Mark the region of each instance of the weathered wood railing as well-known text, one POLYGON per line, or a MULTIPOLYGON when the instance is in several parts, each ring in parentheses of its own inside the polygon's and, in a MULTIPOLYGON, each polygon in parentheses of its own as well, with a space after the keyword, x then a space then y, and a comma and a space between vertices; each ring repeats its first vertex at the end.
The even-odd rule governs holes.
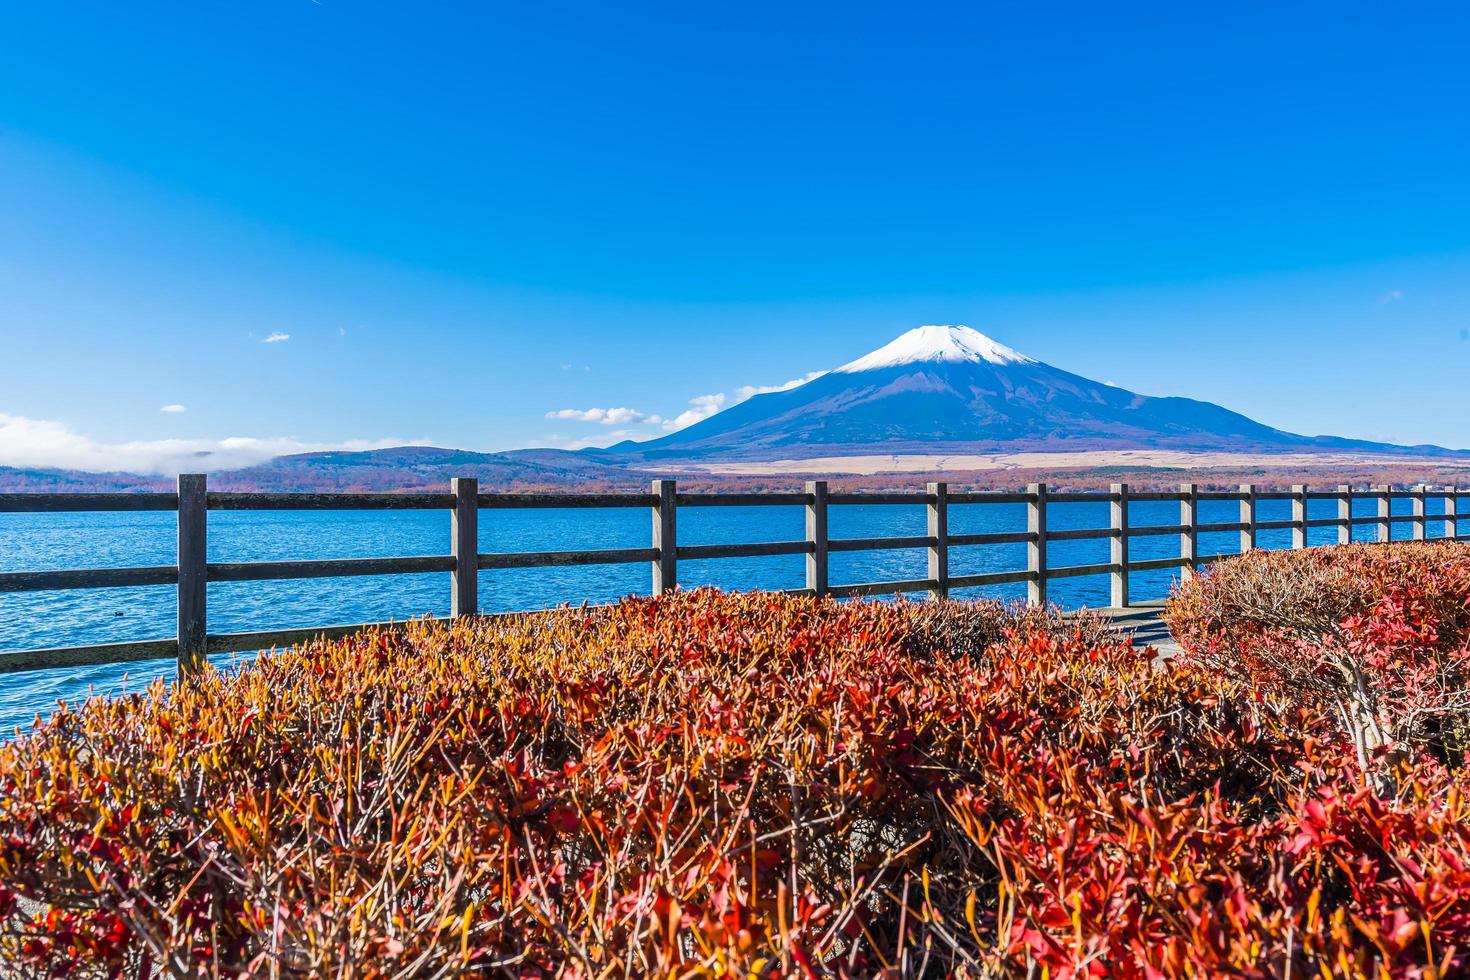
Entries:
POLYGON ((940 597, 955 589, 1026 582, 1028 603, 1045 604, 1049 580, 1106 573, 1113 607, 1130 604, 1129 573, 1178 568, 1186 575, 1225 555, 1198 553, 1199 534, 1238 531, 1241 552, 1255 548, 1259 531, 1290 529, 1292 548, 1306 547, 1309 528, 1335 526, 1338 544, 1350 542, 1354 526, 1374 525, 1376 541, 1388 541, 1394 523, 1409 523, 1412 538, 1425 539, 1429 522, 1444 522, 1446 538, 1458 536, 1458 499, 1467 492, 1453 488, 1367 489, 1260 491, 1248 484, 1234 491, 1201 490, 1187 483, 1176 492, 1133 491, 1125 484, 1114 484, 1109 491, 1056 492, 1034 483, 1024 491, 955 492, 936 482, 922 492, 830 493, 825 482, 808 482, 800 493, 679 493, 673 480, 655 480, 649 493, 565 494, 539 493, 480 494, 475 479, 453 479, 449 493, 377 493, 337 494, 208 492, 204 475, 181 475, 175 493, 128 494, 44 493, 0 494, 0 512, 176 511, 178 564, 152 567, 0 572, 0 593, 174 584, 177 589, 177 633, 173 638, 0 653, 0 673, 176 657, 182 671, 193 669, 209 654, 257 650, 321 636, 342 636, 376 623, 218 634, 207 632, 207 583, 436 572, 452 574, 451 616, 477 613, 480 570, 649 562, 655 595, 677 587, 679 560, 805 555, 807 594, 852 597, 923 591, 940 597), (400 510, 445 509, 452 511, 450 555, 252 562, 207 561, 207 512, 229 510, 400 510), (501 553, 478 552, 478 511, 496 508, 648 508, 653 516, 649 548, 501 553), (804 541, 687 545, 677 544, 678 509, 711 506, 803 506, 806 512, 804 541), (872 504, 925 505, 928 531, 924 536, 833 539, 828 534, 828 507, 872 504), (829 554, 884 549, 926 549, 929 561, 924 579, 833 585, 828 582, 829 554), (950 534, 949 507, 996 503, 1027 505, 1026 531, 950 534), (948 557, 952 548, 1026 543, 1026 569, 951 576, 948 557), (1056 567, 1047 562, 1049 542, 1107 538, 1111 552, 1107 563, 1056 567), (1049 530, 1048 504, 1108 503, 1109 527, 1049 530), (1134 526, 1128 517, 1131 502, 1178 501, 1179 524, 1134 526), (1130 539, 1147 535, 1179 535, 1180 556, 1139 560, 1130 558, 1130 539), (1239 501, 1239 521, 1208 524, 1199 520, 1200 501, 1239 501), (1290 500, 1290 520, 1258 521, 1256 508, 1261 500, 1290 500), (1336 517, 1307 519, 1308 500, 1336 500, 1336 517), (1376 500, 1375 514, 1353 516, 1354 499, 1376 500), (1393 499, 1409 499, 1410 514, 1391 515, 1393 499), (1443 498, 1443 512, 1431 514, 1425 510, 1430 497, 1443 498))

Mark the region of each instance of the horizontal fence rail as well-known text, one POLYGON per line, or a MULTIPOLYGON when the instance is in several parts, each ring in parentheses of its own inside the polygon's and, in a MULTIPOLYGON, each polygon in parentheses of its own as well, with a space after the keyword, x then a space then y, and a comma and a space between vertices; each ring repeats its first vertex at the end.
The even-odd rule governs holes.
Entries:
POLYGON ((1336 543, 1350 543, 1354 527, 1374 526, 1374 540, 1389 541, 1395 524, 1409 524, 1412 539, 1425 539, 1429 524, 1443 523, 1446 538, 1458 538, 1459 499, 1470 491, 1452 488, 1310 490, 1301 484, 1283 492, 1244 485, 1233 491, 1203 490, 1186 483, 1177 491, 1136 491, 1117 483, 1107 491, 1048 491, 1046 484, 1032 484, 1024 491, 951 492, 945 483, 930 483, 923 492, 831 493, 824 481, 808 482, 800 493, 679 493, 673 480, 654 480, 649 493, 480 493, 474 479, 453 479, 449 493, 209 493, 204 475, 180 475, 176 493, 0 493, 0 513, 54 513, 88 511, 174 511, 177 515, 178 561, 171 566, 0 572, 0 593, 166 585, 177 587, 178 624, 173 638, 0 653, 0 673, 176 657, 182 674, 197 668, 209 654, 257 650, 322 637, 334 638, 380 624, 352 624, 221 634, 207 632, 207 583, 449 572, 452 578, 451 617, 477 614, 479 572, 499 569, 649 563, 654 595, 677 588, 679 561, 790 555, 805 557, 805 587, 790 591, 817 596, 852 597, 922 592, 942 598, 955 589, 1025 583, 1029 605, 1045 605, 1049 581, 1091 575, 1109 575, 1112 605, 1129 605, 1129 573, 1176 569, 1186 576, 1229 554, 1199 554, 1199 534, 1238 533, 1241 553, 1256 548, 1259 531, 1290 530, 1292 548, 1306 547, 1310 528, 1336 527, 1336 543), (212 510, 449 510, 452 516, 448 555, 250 562, 207 561, 207 513, 212 510), (482 509, 641 508, 651 512, 650 548, 479 553, 477 516, 482 509), (680 546, 677 536, 678 509, 723 506, 801 506, 805 513, 805 540, 680 546), (835 539, 827 533, 830 506, 871 505, 924 505, 928 522, 924 535, 835 539), (834 585, 828 579, 829 554, 894 549, 924 550, 927 554, 926 578, 834 585), (1026 531, 950 534, 949 508, 985 504, 1025 504, 1026 531), (949 574, 952 549, 1005 544, 1025 544, 1027 568, 967 575, 949 574), (1110 517, 1108 527, 1048 529, 1049 504, 1106 503, 1110 517), (1048 563, 1049 542, 1106 540, 1109 562, 1058 567, 1048 563), (1178 524, 1136 526, 1128 518, 1134 502, 1178 502, 1178 524), (1135 560, 1129 555, 1132 538, 1178 535, 1180 556, 1135 560), (1233 501, 1239 504, 1238 521, 1200 522, 1199 506, 1202 501, 1233 501), (1262 499, 1291 501, 1290 520, 1257 520, 1257 506, 1262 499), (1336 517, 1307 519, 1308 501, 1336 501, 1336 517), (1374 514, 1353 515, 1354 500, 1374 501, 1374 514), (1410 514, 1391 514, 1393 500, 1410 500, 1410 514), (1442 499, 1443 512, 1428 513, 1429 499, 1442 499))

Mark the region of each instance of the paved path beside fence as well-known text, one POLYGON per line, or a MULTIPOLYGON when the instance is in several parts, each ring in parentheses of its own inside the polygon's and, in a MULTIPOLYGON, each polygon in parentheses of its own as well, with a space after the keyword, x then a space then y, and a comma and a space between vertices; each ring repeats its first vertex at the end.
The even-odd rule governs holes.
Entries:
POLYGON ((1096 611, 1107 617, 1118 632, 1131 637, 1135 645, 1155 647, 1163 656, 1173 656, 1179 652, 1179 647, 1161 616, 1164 606, 1164 601, 1150 601, 1119 608, 1103 608, 1096 611))

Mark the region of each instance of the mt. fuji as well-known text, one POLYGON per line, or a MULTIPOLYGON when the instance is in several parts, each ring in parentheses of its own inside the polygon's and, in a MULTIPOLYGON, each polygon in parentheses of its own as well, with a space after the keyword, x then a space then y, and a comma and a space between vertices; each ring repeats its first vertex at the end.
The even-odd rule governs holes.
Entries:
MULTIPOLYGON (((1055 368, 1002 344, 967 326, 922 326, 906 332, 887 345, 794 388, 757 395, 685 429, 652 441, 620 443, 603 452, 646 459, 767 459, 890 454, 1149 449, 1260 451, 1406 452, 1406 447, 1326 436, 1304 436, 1276 429, 1214 404, 1187 398, 1146 396, 1055 368)), ((1408 451, 1420 454, 1446 454, 1450 451, 1424 445, 1408 451)))

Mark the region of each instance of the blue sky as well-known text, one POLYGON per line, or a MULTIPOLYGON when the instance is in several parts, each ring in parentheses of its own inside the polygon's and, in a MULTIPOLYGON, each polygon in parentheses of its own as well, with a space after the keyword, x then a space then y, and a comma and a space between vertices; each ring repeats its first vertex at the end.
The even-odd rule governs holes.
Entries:
POLYGON ((242 458, 282 448, 419 441, 484 450, 603 441, 662 430, 655 423, 547 419, 560 410, 623 409, 668 420, 849 360, 919 323, 966 323, 1054 365, 1141 391, 1203 397, 1290 430, 1470 447, 1465 391, 1470 357, 1470 9, 1461 4, 1243 4, 1207 9, 1175 4, 464 4, 265 0, 253 4, 7 4, 0 8, 0 463, 140 464, 231 438, 242 458))

